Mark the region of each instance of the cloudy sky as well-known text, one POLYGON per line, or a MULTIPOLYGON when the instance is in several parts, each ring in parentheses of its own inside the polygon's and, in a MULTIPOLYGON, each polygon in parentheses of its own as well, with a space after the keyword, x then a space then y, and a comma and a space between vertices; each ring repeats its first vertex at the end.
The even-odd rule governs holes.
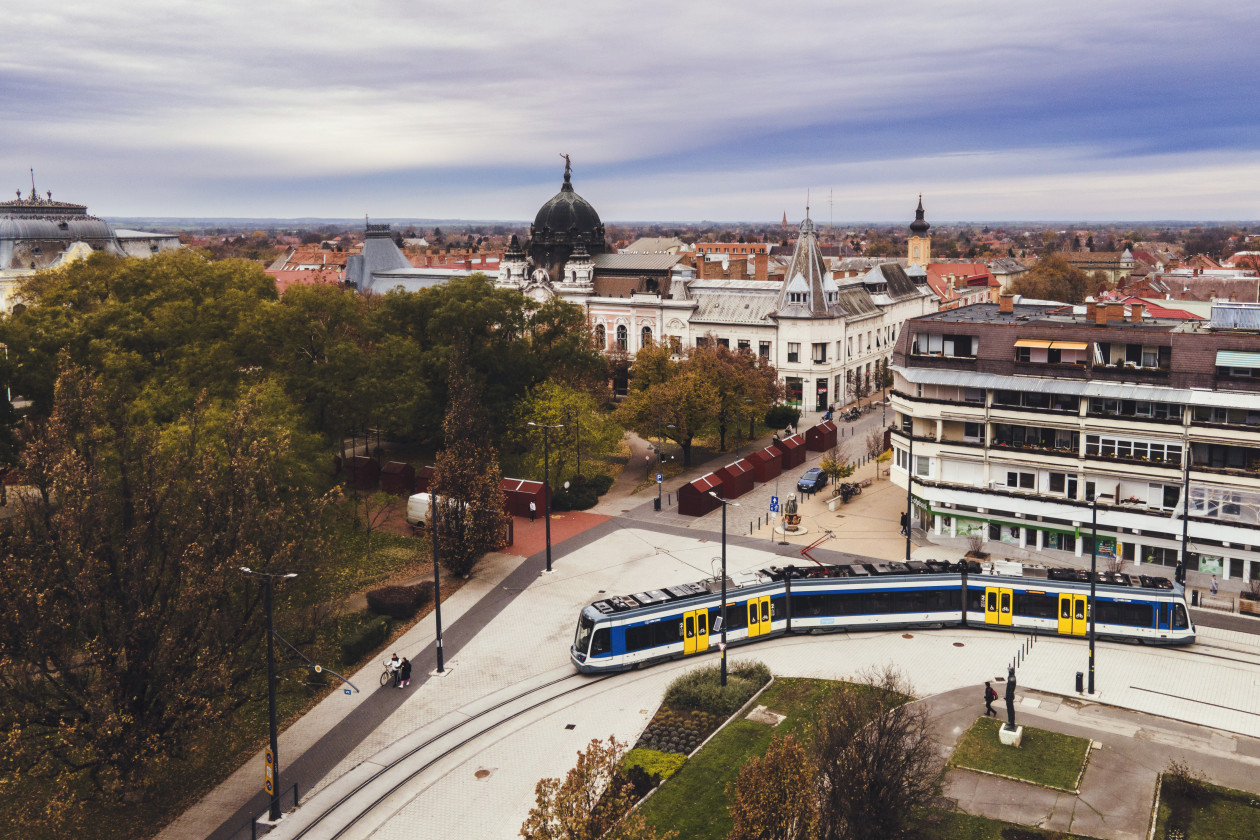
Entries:
POLYGON ((1249 1, 1057 0, 1053 3, 901 0, 897 2, 542 2, 424 2, 239 0, 60 0, 5 4, 7 45, 0 53, 0 173, 27 191, 33 165, 38 187, 107 215, 528 219, 560 185, 563 151, 573 158, 575 187, 609 220, 771 220, 800 218, 808 191, 818 220, 903 220, 922 191, 930 220, 1260 219, 1260 4, 1249 1))

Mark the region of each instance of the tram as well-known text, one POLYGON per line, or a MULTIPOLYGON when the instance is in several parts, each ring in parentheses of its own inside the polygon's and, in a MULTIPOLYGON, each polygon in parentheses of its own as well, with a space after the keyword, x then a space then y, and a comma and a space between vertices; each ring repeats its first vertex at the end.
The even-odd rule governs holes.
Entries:
MULTIPOLYGON (((979 629, 1077 637, 1087 635, 1090 572, 1000 561, 955 563, 912 561, 768 568, 727 577, 726 632, 728 645, 741 645, 789 634, 967 626, 979 629)), ((702 654, 718 647, 721 629, 721 580, 710 579, 599 600, 581 610, 570 654, 574 666, 583 674, 621 671, 661 661, 702 654)), ((1101 571, 1096 578, 1096 638, 1164 645, 1193 644, 1196 635, 1186 607, 1184 588, 1164 578, 1101 571)))

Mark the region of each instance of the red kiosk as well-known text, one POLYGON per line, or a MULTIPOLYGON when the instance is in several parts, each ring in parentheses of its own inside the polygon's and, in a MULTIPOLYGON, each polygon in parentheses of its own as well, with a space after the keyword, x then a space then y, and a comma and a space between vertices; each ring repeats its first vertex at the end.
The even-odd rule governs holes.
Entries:
POLYGON ((381 490, 392 494, 409 496, 413 494, 415 485, 415 469, 410 464, 403 462, 390 461, 385 464, 381 471, 380 478, 381 490))
POLYGON ((431 484, 435 470, 435 466, 425 466, 418 469, 415 474, 414 487, 416 493, 427 493, 431 484))
POLYGON ((362 491, 376 490, 380 475, 380 467, 374 458, 367 456, 352 456, 347 463, 347 469, 355 489, 362 491))
POLYGON ((772 480, 778 477, 782 470, 782 457, 780 451, 772 445, 748 456, 745 460, 751 464, 756 482, 764 482, 772 480))
POLYGON ((754 486, 754 475, 752 466, 747 459, 742 459, 728 465, 714 474, 721 480, 722 489, 721 494, 724 499, 734 499, 752 490, 754 486))
POLYGON ((509 478, 504 478, 501 482, 501 488, 505 494, 507 511, 513 516, 530 516, 530 502, 535 504, 537 517, 543 515, 546 509, 546 502, 547 498, 545 485, 541 482, 509 478))
POLYGON ((678 490, 678 510, 681 515, 701 516, 710 512, 720 506, 720 502, 709 495, 709 491, 715 491, 722 495, 722 482, 717 473, 711 473, 689 483, 678 490))
POLYGON ((836 425, 833 421, 824 421, 808 429, 805 435, 806 446, 808 450, 818 452, 828 451, 837 445, 838 433, 836 425))
POLYGON ((787 470, 799 466, 804 463, 806 455, 805 442, 803 436, 798 433, 789 437, 778 440, 773 444, 780 452, 782 456, 782 469, 787 470))

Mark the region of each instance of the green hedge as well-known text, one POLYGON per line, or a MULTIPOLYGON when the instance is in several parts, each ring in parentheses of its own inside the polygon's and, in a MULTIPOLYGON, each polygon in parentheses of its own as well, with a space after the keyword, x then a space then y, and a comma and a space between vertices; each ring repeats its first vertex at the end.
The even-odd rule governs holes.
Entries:
POLYGON ((723 688, 720 683, 720 664, 696 669, 676 678, 665 691, 664 703, 672 708, 708 712, 725 718, 737 710, 770 680, 771 675, 767 666, 760 662, 741 663, 729 671, 727 685, 723 688))
POLYGON ((371 621, 358 633, 343 640, 341 644, 341 651, 343 664, 353 664, 357 662, 365 655, 383 645, 389 635, 392 622, 389 617, 381 616, 371 621))
POLYGON ((794 426, 799 420, 801 412, 799 408, 787 405, 777 405, 770 408, 765 415, 765 423, 768 428, 777 430, 782 429, 790 425, 794 426))
POLYGON ((628 752, 622 760, 621 766, 627 777, 635 787, 637 793, 641 796, 673 775, 686 762, 686 755, 667 753, 645 748, 637 748, 628 752))
POLYGON ((392 585, 368 591, 366 598, 369 609, 376 614, 400 620, 411 619, 418 610, 426 606, 432 601, 434 585, 431 581, 423 581, 422 583, 408 586, 392 585))

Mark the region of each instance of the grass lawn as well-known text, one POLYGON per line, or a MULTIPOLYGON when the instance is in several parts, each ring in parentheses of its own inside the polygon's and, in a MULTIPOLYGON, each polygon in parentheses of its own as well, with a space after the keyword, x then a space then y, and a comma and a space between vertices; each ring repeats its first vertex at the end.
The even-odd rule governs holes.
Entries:
POLYGON ((1161 788, 1159 811, 1155 834, 1155 838, 1187 838, 1210 837, 1214 840, 1241 840, 1255 838, 1260 830, 1260 795, 1253 794, 1198 782, 1183 787, 1170 783, 1166 775, 1161 788))
POLYGON ((1000 744, 997 733, 1002 721, 990 718, 980 718, 961 739, 950 761, 951 766, 981 770, 1056 788, 1073 790, 1088 752, 1089 740, 1025 726, 1021 746, 1017 749, 1000 744))
POLYGON ((677 829, 679 836, 693 840, 726 838, 732 826, 726 806, 725 784, 735 780, 742 765, 749 756, 764 754, 772 735, 796 731, 809 719, 814 703, 831 685, 828 681, 780 678, 756 702, 788 717, 775 728, 743 719, 734 721, 714 737, 704 749, 689 761, 643 806, 642 811, 648 822, 662 831, 677 829))

